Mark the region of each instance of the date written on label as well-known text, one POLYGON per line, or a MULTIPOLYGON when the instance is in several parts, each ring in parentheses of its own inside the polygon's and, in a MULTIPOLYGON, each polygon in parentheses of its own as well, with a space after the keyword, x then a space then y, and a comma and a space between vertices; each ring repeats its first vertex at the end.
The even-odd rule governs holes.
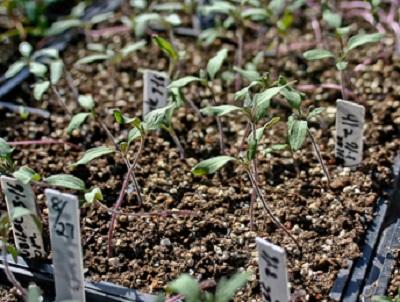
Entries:
POLYGON ((162 108, 167 105, 168 91, 169 79, 167 75, 163 73, 149 70, 145 70, 143 77, 144 82, 143 103, 143 116, 152 111, 156 109, 162 108))
POLYGON ((289 292, 287 272, 286 254, 282 248, 271 243, 258 237, 257 236, 256 241, 259 258, 260 282, 263 300, 265 302, 289 302, 289 292))
POLYGON ((45 191, 49 212, 49 223, 51 244, 53 252, 53 259, 56 293, 56 301, 70 300, 85 301, 83 267, 79 217, 79 201, 75 195, 61 193, 55 190, 47 189, 45 191))
MULTIPOLYGON (((45 256, 42 234, 40 229, 35 222, 33 217, 29 215, 26 215, 15 219, 11 222, 12 226, 15 243, 18 250, 23 257, 30 258, 41 258, 45 256)), ((25 184, 13 178, 5 176, 1 176, 1 185, 6 201, 8 212, 11 216, 15 208, 20 207, 28 209, 31 212, 38 217, 35 197, 31 187, 29 184, 25 184)))
POLYGON ((341 100, 337 100, 336 130, 336 142, 335 155, 339 162, 348 167, 354 167, 358 165, 362 162, 363 152, 363 131, 365 120, 365 107, 352 102, 341 100))

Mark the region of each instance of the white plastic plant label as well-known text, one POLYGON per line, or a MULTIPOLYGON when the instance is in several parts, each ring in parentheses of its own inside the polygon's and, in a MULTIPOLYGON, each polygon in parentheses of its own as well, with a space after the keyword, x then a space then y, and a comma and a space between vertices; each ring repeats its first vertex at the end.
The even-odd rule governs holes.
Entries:
POLYGON ((335 154, 338 161, 347 167, 354 167, 358 165, 362 162, 363 154, 363 131, 365 120, 365 107, 355 103, 343 100, 337 100, 336 129, 336 141, 335 154))
POLYGON ((264 302, 289 302, 289 293, 287 269, 286 255, 284 249, 258 237, 256 239, 259 258, 260 282, 262 297, 264 302))
POLYGON ((150 70, 145 70, 143 78, 144 83, 143 102, 143 116, 152 111, 156 109, 165 107, 167 105, 168 91, 169 79, 167 75, 163 73, 150 70))
MULTIPOLYGON (((18 218, 11 221, 15 243, 18 250, 23 257, 30 258, 42 258, 45 256, 45 252, 41 230, 37 225, 31 215, 27 215, 18 218)), ((16 207, 21 207, 29 210, 38 217, 38 212, 37 210, 35 196, 30 185, 29 184, 25 184, 13 178, 5 176, 1 176, 1 186, 4 193, 8 211, 10 217, 16 207)))
POLYGON ((69 194, 62 193, 56 190, 46 189, 45 191, 49 212, 49 226, 51 243, 53 254, 54 275, 56 292, 56 301, 70 300, 81 301, 85 301, 84 282, 82 253, 81 240, 79 212, 79 202, 76 196, 69 194))

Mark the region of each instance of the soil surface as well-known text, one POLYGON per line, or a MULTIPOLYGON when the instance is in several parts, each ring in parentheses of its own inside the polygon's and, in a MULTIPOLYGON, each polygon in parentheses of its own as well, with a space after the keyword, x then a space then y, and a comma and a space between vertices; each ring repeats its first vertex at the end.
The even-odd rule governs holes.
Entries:
MULTIPOLYGON (((200 280, 216 279, 241 271, 251 272, 251 280, 234 301, 261 301, 255 238, 259 236, 283 247, 287 252, 291 293, 300 301, 328 301, 328 294, 340 268, 344 268, 348 260, 358 258, 364 233, 373 217, 374 206, 392 180, 392 162, 400 147, 400 59, 385 51, 393 46, 393 39, 389 34, 381 44, 363 48, 350 59, 350 71, 366 58, 373 58, 373 62, 361 71, 348 73, 347 85, 352 91, 356 100, 366 106, 367 122, 365 129, 364 159, 361 166, 354 170, 337 166, 334 154, 335 139, 334 123, 336 99, 341 97, 339 91, 321 89, 320 83, 337 83, 338 75, 330 61, 308 63, 303 59, 300 51, 281 54, 279 58, 266 57, 259 70, 275 76, 280 74, 301 84, 316 84, 307 94, 304 106, 323 106, 328 109, 321 117, 311 122, 311 131, 316 138, 333 180, 330 188, 314 154, 310 140, 294 156, 300 171, 298 176, 290 152, 284 152, 265 157, 259 152, 259 181, 274 214, 297 239, 302 248, 302 254, 284 232, 276 227, 259 202, 254 209, 254 228, 250 226, 249 206, 251 185, 244 169, 229 164, 215 175, 194 178, 190 169, 199 161, 219 154, 217 127, 213 118, 199 118, 188 105, 180 108, 174 116, 174 127, 186 152, 186 158, 181 160, 177 149, 166 132, 149 134, 135 172, 142 190, 144 203, 138 208, 136 193, 130 188, 115 230, 113 258, 107 258, 107 233, 111 215, 102 207, 81 208, 81 226, 86 278, 96 281, 106 280, 149 293, 157 293, 181 273, 188 272, 200 280), (179 210, 189 210, 189 215, 169 214, 179 210), (163 212, 169 215, 148 215, 163 212)), ((70 165, 82 156, 83 150, 102 145, 112 145, 97 121, 92 120, 70 136, 65 132, 70 118, 59 105, 54 94, 49 92, 41 103, 25 97, 23 103, 52 112, 49 119, 31 115, 25 121, 16 114, 0 111, 0 136, 10 141, 50 138, 68 141, 80 146, 82 151, 63 145, 24 146, 15 149, 16 166, 27 165, 44 176, 59 173, 70 173, 85 180, 87 187, 100 186, 105 197, 104 204, 111 208, 119 194, 126 168, 120 156, 102 158, 74 169, 70 165)), ((82 39, 69 47, 62 56, 79 94, 92 94, 96 103, 96 111, 118 139, 126 137, 128 129, 113 122, 112 109, 117 108, 131 116, 141 116, 143 83, 140 69, 167 70, 167 59, 150 40, 146 49, 127 57, 116 67, 103 63, 81 66, 73 65, 77 60, 89 54, 82 39)), ((222 46, 230 48, 229 61, 223 70, 233 67, 235 46, 218 41, 212 47, 202 48, 191 38, 176 37, 176 48, 185 51, 180 69, 181 75, 195 75, 222 46)), ((222 119, 228 155, 238 156, 246 125, 244 119, 233 115, 222 119)), ((261 50, 272 47, 275 33, 272 28, 263 36, 257 38, 251 30, 245 37, 245 61, 249 61, 261 50)), ((299 19, 286 38, 283 47, 300 40, 313 43, 314 38, 311 28, 299 19)), ((195 84, 184 90, 185 96, 201 108, 211 103, 211 97, 208 91, 195 84)), ((130 32, 101 38, 91 38, 91 42, 102 43, 116 50, 135 40, 130 32)), ((64 78, 57 87, 73 114, 82 111, 70 86, 64 78)), ((282 121, 265 135, 261 149, 272 143, 285 143, 286 124, 282 121)), ((234 87, 218 80, 215 85, 218 104, 233 103, 234 87)), ((42 188, 34 186, 45 227, 44 237, 48 247, 47 210, 42 188)), ((271 114, 285 121, 291 112, 279 96, 273 103, 271 114)), ((400 287, 397 266, 390 290, 392 294, 400 287)), ((112 26, 120 15, 132 13, 125 6, 114 19, 100 26, 112 26)), ((29 95, 31 90, 28 82, 21 87, 21 93, 29 95)), ((331 48, 338 47, 334 39, 326 38, 331 48)), ((129 153, 133 158, 135 145, 129 153)))

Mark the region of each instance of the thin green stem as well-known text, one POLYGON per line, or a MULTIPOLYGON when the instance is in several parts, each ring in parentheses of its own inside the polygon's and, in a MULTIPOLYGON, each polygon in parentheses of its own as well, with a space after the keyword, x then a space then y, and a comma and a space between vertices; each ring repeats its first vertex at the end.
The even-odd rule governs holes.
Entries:
POLYGON ((310 138, 315 151, 316 155, 321 166, 326 177, 327 177, 328 183, 330 186, 331 180, 328 169, 322 157, 322 156, 321 152, 314 138, 309 129, 307 129, 307 133, 310 138))
MULTIPOLYGON (((222 123, 221 118, 217 116, 216 119, 217 124, 219 133, 219 138, 220 150, 221 154, 225 154, 225 149, 224 136, 222 123)), ((212 97, 212 102, 214 106, 217 105, 216 101, 215 92, 213 87, 212 84, 208 84, 207 86, 209 89, 211 93, 212 97)))

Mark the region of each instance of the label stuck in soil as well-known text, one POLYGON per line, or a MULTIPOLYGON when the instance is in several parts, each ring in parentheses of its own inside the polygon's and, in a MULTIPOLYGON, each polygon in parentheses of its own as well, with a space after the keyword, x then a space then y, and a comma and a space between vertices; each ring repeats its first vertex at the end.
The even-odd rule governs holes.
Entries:
POLYGON ((21 255, 22 256, 28 258, 43 258, 45 254, 42 235, 40 228, 35 222, 33 215, 26 215, 12 220, 11 216, 15 208, 20 207, 28 209, 39 218, 36 203, 35 196, 30 185, 29 184, 25 184, 13 178, 5 176, 1 176, 1 185, 5 198, 14 236, 15 244, 21 255))
POLYGON ((54 275, 56 292, 56 301, 70 300, 85 301, 84 282, 82 253, 79 211, 79 202, 76 196, 69 194, 65 194, 55 190, 47 189, 45 191, 49 212, 49 224, 50 236, 53 254, 54 275))
POLYGON ((144 83, 143 102, 143 116, 144 116, 151 111, 156 109, 165 107, 167 105, 168 91, 167 87, 169 84, 169 79, 167 75, 163 73, 150 70, 145 70, 143 78, 144 83))
POLYGON ((289 294, 287 270, 286 254, 284 249, 258 237, 256 239, 259 258, 260 281, 260 285, 264 302, 289 302, 289 294))
POLYGON ((337 100, 336 129, 336 139, 335 154, 340 163, 347 167, 353 167, 358 165, 362 162, 363 152, 363 129, 365 121, 365 107, 355 103, 343 100, 337 100))

